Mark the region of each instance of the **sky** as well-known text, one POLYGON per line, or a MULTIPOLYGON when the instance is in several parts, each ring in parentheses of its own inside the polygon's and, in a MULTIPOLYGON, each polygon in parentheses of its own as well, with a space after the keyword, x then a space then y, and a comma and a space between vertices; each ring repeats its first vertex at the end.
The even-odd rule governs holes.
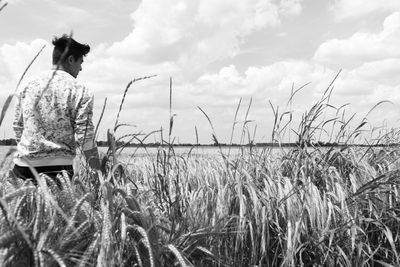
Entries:
MULTIPOLYGON (((28 71, 27 77, 51 67, 52 38, 67 33, 80 42, 90 44, 91 50, 77 79, 95 93, 94 124, 98 123, 106 99, 104 115, 100 123, 99 140, 105 140, 107 129, 113 128, 126 86, 132 79, 155 75, 151 78, 134 82, 127 92, 118 122, 129 125, 117 128, 116 137, 134 133, 148 142, 159 141, 162 135, 167 141, 171 115, 174 121, 170 139, 177 143, 213 143, 212 133, 222 142, 246 142, 251 139, 257 142, 271 142, 275 108, 281 114, 286 111, 292 113, 291 131, 282 136, 282 141, 295 141, 296 126, 302 117, 319 99, 339 71, 330 100, 332 107, 344 107, 346 119, 355 114, 353 121, 355 128, 367 113, 368 127, 397 128, 400 109, 400 0, 245 0, 239 1, 217 0, 84 0, 10 0, 0 15, 0 103, 4 103, 8 95, 13 94, 20 77, 29 63, 44 44, 46 47, 28 71), (298 92, 287 105, 292 91, 308 84, 298 92), (376 104, 388 100, 373 110, 369 112, 376 104), (247 135, 242 141, 243 129, 247 135), (170 103, 170 88, 173 96, 170 103)), ((12 138, 12 107, 8 112, 0 130, 0 138, 12 138)), ((328 120, 333 114, 325 114, 323 119, 328 120)))

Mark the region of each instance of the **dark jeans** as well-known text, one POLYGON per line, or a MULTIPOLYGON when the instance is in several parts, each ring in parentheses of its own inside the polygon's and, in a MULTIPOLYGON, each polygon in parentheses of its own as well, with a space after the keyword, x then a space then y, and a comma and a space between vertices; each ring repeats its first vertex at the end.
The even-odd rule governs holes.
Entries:
MULTIPOLYGON (((34 167, 34 168, 39 174, 43 173, 47 175, 54 180, 55 180, 56 176, 64 170, 67 171, 68 176, 71 178, 73 175, 73 166, 71 165, 57 165, 55 166, 42 166, 34 167)), ((15 165, 12 171, 14 175, 24 180, 28 179, 32 179, 34 184, 37 184, 36 179, 34 179, 34 175, 29 168, 30 167, 26 167, 20 166, 15 164, 15 165)))

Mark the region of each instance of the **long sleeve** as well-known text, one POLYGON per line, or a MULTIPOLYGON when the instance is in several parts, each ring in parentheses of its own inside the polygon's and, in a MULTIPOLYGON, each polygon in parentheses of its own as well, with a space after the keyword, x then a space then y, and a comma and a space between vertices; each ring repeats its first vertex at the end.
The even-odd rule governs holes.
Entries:
POLYGON ((80 150, 86 151, 96 148, 94 141, 94 129, 92 121, 93 111, 93 96, 88 89, 67 72, 60 70, 59 71, 49 70, 34 76, 30 79, 21 87, 16 96, 15 112, 14 117, 13 126, 18 144, 16 156, 14 162, 21 166, 28 163, 32 166, 71 165, 76 154, 76 150, 78 145, 80 150))
POLYGON ((77 110, 75 124, 75 133, 77 142, 84 152, 85 151, 92 149, 95 145, 94 127, 92 119, 93 115, 93 108, 94 96, 85 89, 77 110))
POLYGON ((23 130, 23 120, 21 106, 21 101, 20 96, 21 95, 17 94, 15 96, 15 103, 14 114, 13 125, 13 129, 15 133, 16 140, 18 143, 21 139, 22 134, 23 130))

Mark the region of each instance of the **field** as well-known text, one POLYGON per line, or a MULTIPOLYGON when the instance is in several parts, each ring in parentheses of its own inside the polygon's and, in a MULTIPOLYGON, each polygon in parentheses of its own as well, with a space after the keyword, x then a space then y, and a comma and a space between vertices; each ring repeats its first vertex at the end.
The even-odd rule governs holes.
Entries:
MULTIPOLYGON (((12 147, 1 162, 0 183, 0 266, 238 266, 400 266, 400 198, 399 129, 374 128, 365 117, 355 123, 355 116, 345 117, 344 106, 334 107, 329 102, 333 87, 331 83, 318 102, 303 114, 299 122, 295 124, 290 109, 281 111, 271 104, 274 116, 271 139, 278 149, 260 149, 246 144, 253 144, 247 125, 247 113, 241 130, 243 147, 233 153, 220 147, 212 122, 205 112, 200 108, 209 122, 217 152, 211 154, 177 153, 172 143, 173 117, 170 106, 170 127, 168 136, 160 140, 161 146, 150 156, 120 153, 125 148, 117 145, 119 140, 143 142, 136 133, 118 137, 118 113, 115 127, 108 132, 108 148, 103 153, 101 170, 91 170, 83 159, 76 161, 76 173, 71 181, 65 173, 54 180, 45 175, 36 175, 37 187, 30 181, 21 180, 10 173, 12 154, 12 147), (278 148, 288 133, 295 133, 297 146, 289 149, 278 148), (324 142, 339 145, 323 147, 317 145, 324 142)), ((12 98, 11 94, 4 104, 0 120, 0 127, 12 98)), ((129 82, 120 106, 121 111, 127 91, 133 82, 150 77, 145 77, 129 82)), ((232 130, 232 137, 238 122, 235 114, 232 130)), ((291 102, 296 91, 292 92, 287 107, 291 106, 291 102)))
MULTIPOLYGON (((134 158, 129 165, 124 164, 130 159, 128 154, 118 154, 119 148, 115 146, 114 136, 109 134, 110 147, 103 159, 102 172, 94 173, 82 161, 80 171, 72 180, 59 176, 59 185, 45 176, 38 175, 39 187, 4 174, 1 186, 0 266, 237 266, 399 266, 399 222, 400 218, 399 199, 399 151, 394 147, 368 147, 347 146, 324 148, 301 146, 291 149, 274 150, 268 149, 244 149, 230 156, 226 151, 212 155, 176 154, 172 146, 161 146, 153 156, 134 158)), ((2 167, 7 169, 10 159, 6 158, 2 167)), ((388 135, 379 142, 391 140, 388 135)))
MULTIPOLYGON (((35 175, 39 186, 34 186, 31 181, 21 181, 8 172, 11 166, 12 148, 2 162, 0 190, 0 266, 289 266, 400 266, 399 250, 400 244, 399 167, 398 130, 373 128, 367 122, 366 117, 357 123, 344 117, 342 110, 329 104, 330 86, 318 102, 305 112, 296 128, 288 129, 292 119, 292 113, 272 107, 275 118, 271 139, 278 147, 273 149, 244 146, 234 152, 216 145, 217 152, 197 154, 195 147, 184 153, 177 152, 170 142, 173 122, 171 118, 168 140, 161 140, 162 145, 149 155, 128 152, 116 141, 138 136, 134 133, 117 138, 118 123, 108 135, 109 147, 102 152, 102 168, 98 171, 91 170, 83 160, 77 160, 75 167, 77 171, 72 180, 62 175, 55 181, 44 175, 35 175), (297 146, 289 149, 278 148, 288 130, 296 132, 297 146), (321 137, 340 146, 316 147, 321 137), (363 146, 355 146, 358 140, 364 140, 363 146)), ((250 136, 245 122, 241 131, 243 136, 250 136)), ((219 144, 217 136, 213 133, 214 143, 219 144)), ((212 129, 212 122, 204 111, 212 129)), ((252 140, 242 141, 252 145, 252 140)), ((235 118, 232 131, 237 123, 235 118)))

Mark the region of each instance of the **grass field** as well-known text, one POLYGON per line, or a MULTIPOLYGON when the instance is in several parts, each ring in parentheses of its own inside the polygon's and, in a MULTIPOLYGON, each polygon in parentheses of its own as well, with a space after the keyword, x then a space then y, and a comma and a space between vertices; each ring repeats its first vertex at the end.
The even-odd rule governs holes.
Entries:
MULTIPOLYGON (((294 125, 291 111, 282 111, 271 105, 275 119, 272 132, 272 142, 279 144, 289 132, 295 132, 298 147, 283 150, 279 154, 270 150, 247 149, 233 155, 223 153, 216 156, 184 156, 176 154, 170 142, 173 122, 170 108, 170 126, 168 140, 161 140, 162 145, 154 156, 137 159, 133 165, 126 166, 127 156, 120 157, 113 132, 109 133, 109 149, 102 159, 102 171, 93 171, 82 161, 77 163, 77 173, 71 181, 66 175, 60 175, 55 181, 44 175, 36 175, 38 186, 14 177, 7 171, 11 166, 11 154, 3 159, 0 186, 0 266, 214 266, 400 266, 400 211, 399 133, 398 129, 377 129, 372 127, 365 118, 356 124, 353 117, 345 118, 344 106, 337 108, 328 103, 333 88, 330 84, 318 102, 304 113, 299 123, 294 125), (312 145, 319 141, 338 143, 342 146, 321 149, 312 145), (350 146, 362 139, 365 147, 350 146)), ((0 120, 0 125, 11 102, 12 94, 5 101, 0 120)), ((249 137, 245 118, 242 132, 249 137)), ((209 122, 212 131, 213 125, 206 113, 201 109, 209 122)), ((218 144, 217 136, 213 133, 214 142, 218 144)), ((114 131, 118 128, 118 113, 114 131)), ((128 138, 138 138, 133 132, 128 138)), ((131 81, 124 92, 124 98, 128 90, 131 81)), ((293 100, 293 91, 288 103, 293 100)))
POLYGON ((86 167, 82 166, 81 173, 70 182, 68 178, 60 177, 61 188, 45 176, 39 176, 40 186, 36 187, 30 183, 4 177, 1 186, 1 229, 0 241, 2 266, 248 266, 399 266, 399 226, 399 176, 398 151, 394 149, 369 148, 293 149, 271 154, 267 151, 254 153, 246 152, 233 158, 214 160, 210 157, 190 157, 174 156, 173 151, 168 146, 160 148, 156 158, 145 158, 128 169, 110 154, 105 159, 106 173, 100 175, 99 189, 93 181, 94 173, 85 173, 86 167))
MULTIPOLYGON (((367 124, 362 121, 354 127, 344 121, 326 119, 327 97, 323 98, 304 115, 298 129, 298 147, 279 150, 244 148, 241 153, 229 154, 221 150, 222 154, 199 156, 177 154, 167 141, 153 156, 135 158, 134 164, 126 165, 130 155, 118 156, 121 148, 116 147, 115 136, 109 132, 109 148, 103 159, 101 172, 92 172, 82 161, 73 180, 60 176, 58 184, 44 175, 37 176, 39 187, 6 174, 2 177, 0 196, 1 217, 0 224, 0 254, 1 266, 400 266, 399 251, 399 223, 400 217, 399 194, 399 151, 395 145, 398 139, 396 130, 388 130, 374 139, 367 140, 371 145, 362 147, 351 146, 355 138, 366 132, 369 137, 373 134, 363 129, 367 124), (333 133, 330 140, 334 142, 345 140, 340 147, 321 148, 311 146, 321 131, 333 133), (318 121, 320 117, 340 126, 332 131, 324 129, 329 124, 318 121)), ((287 124, 278 113, 273 135, 278 143, 287 124)), ((7 168, 11 159, 7 157, 2 167, 7 168)))
MULTIPOLYGON (((365 119, 358 123, 351 123, 343 117, 329 118, 329 87, 323 97, 303 115, 296 131, 298 147, 288 149, 244 149, 239 153, 229 154, 220 149, 220 154, 199 156, 176 154, 172 146, 165 140, 152 157, 137 157, 128 165, 130 155, 118 153, 123 147, 117 147, 114 133, 109 132, 109 148, 102 160, 102 171, 94 172, 82 160, 75 166, 78 171, 72 180, 61 175, 56 182, 44 175, 37 175, 38 186, 14 177, 5 171, 0 182, 0 266, 7 266, 400 266, 399 249, 400 193, 398 131, 394 129, 379 131, 379 135, 365 140, 365 147, 351 146, 359 136, 374 136, 365 119), (340 147, 321 148, 311 145, 328 133, 329 142, 341 143, 340 147)), ((280 114, 274 109, 275 122, 271 139, 279 145, 289 124, 284 111, 280 114)), ((3 171, 10 167, 10 155, 2 163, 3 171)), ((213 134, 214 141, 218 143, 217 137, 213 134)), ((244 123, 242 131, 247 131, 244 123)))

